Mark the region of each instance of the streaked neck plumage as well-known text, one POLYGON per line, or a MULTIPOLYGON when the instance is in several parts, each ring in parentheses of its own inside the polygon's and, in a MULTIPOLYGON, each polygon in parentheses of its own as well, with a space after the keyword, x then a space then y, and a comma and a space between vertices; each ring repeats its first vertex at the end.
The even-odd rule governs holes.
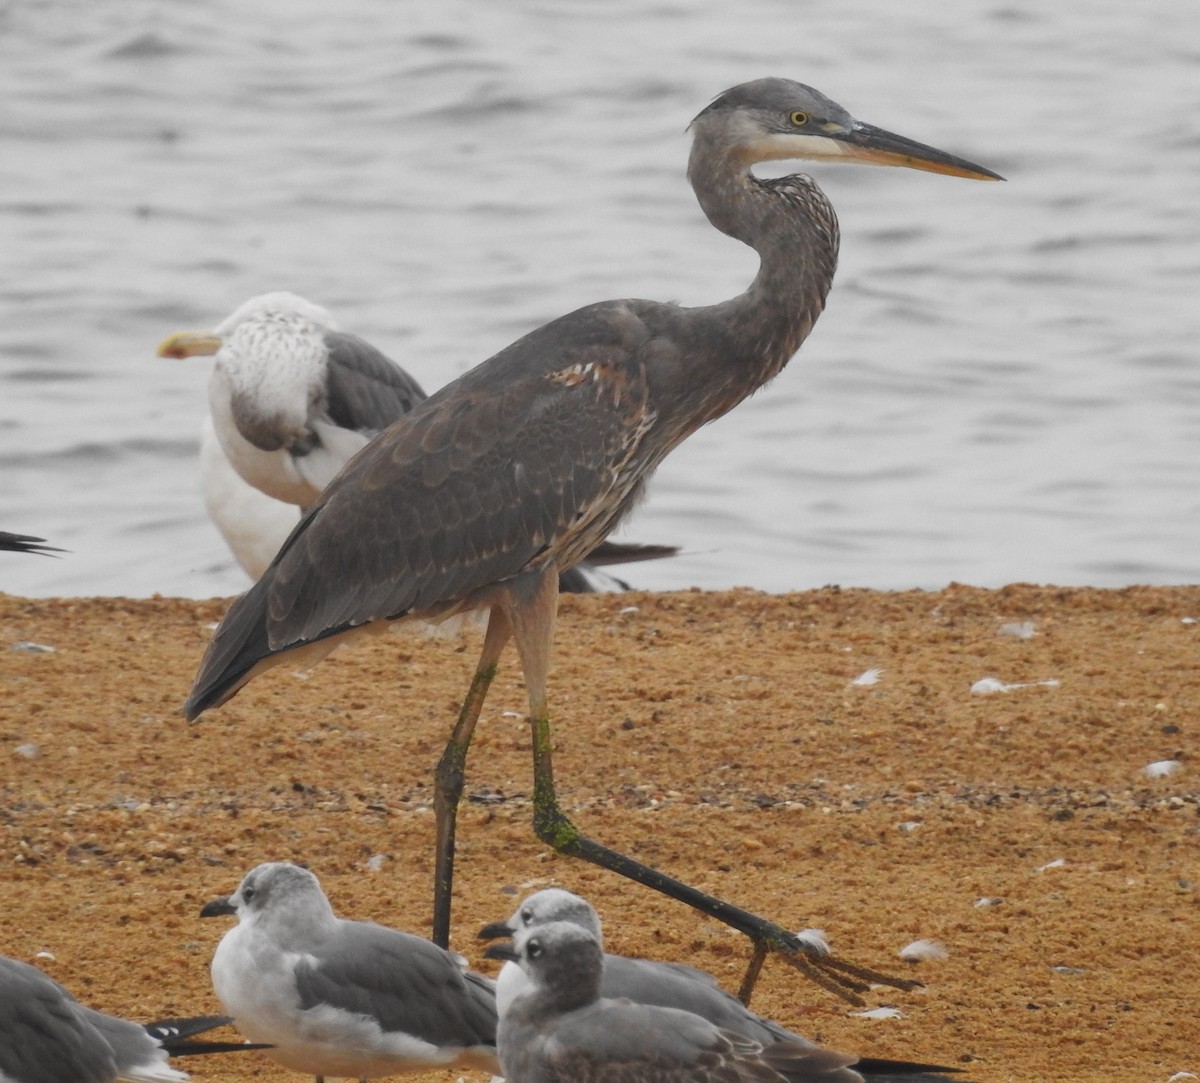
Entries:
POLYGON ((705 421, 725 412, 778 374, 806 338, 822 310, 833 279, 839 244, 838 222, 832 206, 812 179, 802 174, 763 181, 753 175, 750 168, 760 156, 743 147, 718 144, 703 126, 698 126, 687 171, 699 203, 714 227, 752 247, 760 256, 760 269, 745 293, 705 310, 724 327, 725 340, 709 362, 723 392, 705 421), (735 360, 726 355, 731 349, 740 355, 735 360))

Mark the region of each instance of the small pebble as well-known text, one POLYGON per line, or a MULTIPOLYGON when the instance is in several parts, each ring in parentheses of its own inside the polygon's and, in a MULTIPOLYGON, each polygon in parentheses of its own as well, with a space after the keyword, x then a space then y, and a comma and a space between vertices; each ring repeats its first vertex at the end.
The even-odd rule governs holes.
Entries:
POLYGON ((882 668, 869 668, 851 681, 851 685, 856 686, 872 686, 879 682, 884 671, 882 668))
POLYGON ((970 690, 973 694, 980 695, 984 695, 1007 691, 1009 686, 995 678, 990 677, 986 677, 977 681, 972 685, 970 690))
POLYGON ((10 649, 17 652, 34 653, 56 653, 56 648, 52 646, 31 641, 20 641, 12 644, 10 649))
POLYGON ((910 962, 933 961, 941 961, 948 958, 949 952, 945 945, 938 941, 930 939, 919 939, 900 949, 898 954, 901 959, 910 962))
POLYGON ((42 750, 40 745, 32 742, 28 742, 17 746, 15 752, 19 756, 29 760, 40 758, 42 750))
POLYGON ((1170 759, 1152 762, 1142 769, 1142 773, 1149 778, 1161 778, 1170 776, 1180 770, 1184 764, 1177 760, 1170 759))
POLYGON ((977 681, 972 685, 970 690, 973 694, 984 695, 1040 686, 1051 687, 1058 687, 1061 682, 1057 679, 1050 679, 1032 682, 1012 683, 1005 683, 994 677, 986 677, 977 681))
POLYGON ((876 1008, 853 1013, 854 1017, 873 1019, 895 1019, 904 1018, 903 1014, 898 1008, 887 1006, 882 1006, 876 1008))

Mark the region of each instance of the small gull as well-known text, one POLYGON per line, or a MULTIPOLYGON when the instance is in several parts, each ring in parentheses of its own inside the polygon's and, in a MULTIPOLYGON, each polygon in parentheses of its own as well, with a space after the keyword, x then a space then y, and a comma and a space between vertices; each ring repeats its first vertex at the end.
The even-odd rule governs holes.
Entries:
MULTIPOLYGON (((691 1013, 726 1031, 732 1031, 763 1046, 783 1041, 814 1050, 822 1048, 810 1040, 750 1011, 741 1001, 718 986, 716 979, 705 971, 682 964, 660 962, 604 953, 599 995, 691 1013)), ((601 923, 595 909, 583 898, 561 888, 548 888, 529 895, 507 921, 489 924, 479 932, 482 938, 519 937, 528 930, 554 923, 568 923, 584 930, 602 947, 601 923)), ((896 1060, 848 1058, 858 1076, 836 1075, 831 1079, 904 1080, 916 1083, 940 1078, 927 1073, 955 1073, 958 1069, 896 1060)), ((501 969, 496 986, 497 1012, 502 1020, 518 996, 530 990, 530 978, 516 962, 509 959, 501 969)))
MULTIPOLYGON (((216 355, 208 390, 210 414, 202 428, 200 466, 206 509, 239 563, 252 579, 260 578, 301 516, 356 452, 428 396, 406 370, 361 337, 341 331, 328 310, 291 292, 277 291, 249 298, 212 331, 177 331, 157 346, 158 356, 177 359, 216 355)), ((675 547, 604 543, 581 565, 563 573, 562 589, 574 593, 629 589, 627 584, 598 570, 596 566, 671 556, 675 547)))
POLYGON ((467 1067, 496 1072, 494 983, 466 969, 462 959, 422 938, 376 924, 337 918, 313 873, 289 862, 270 862, 252 868, 232 895, 209 902, 201 911, 202 917, 236 913, 239 923, 220 940, 211 965, 215 993, 245 1037, 274 1046, 267 1054, 287 1068, 322 1077, 365 1079, 441 1067, 467 1067))
POLYGON ((257 1047, 243 1043, 191 1041, 193 1036, 230 1022, 226 1016, 206 1016, 142 1025, 96 1011, 78 1003, 66 989, 32 965, 0 955, 0 1083, 114 1083, 119 1080, 135 1083, 174 1083, 188 1079, 187 1074, 170 1066, 167 1057, 246 1050, 257 1047))
POLYGON ((676 1083, 709 1078, 738 1083, 862 1083, 862 1077, 850 1067, 855 1057, 785 1040, 765 1045, 683 1010, 601 997, 603 950, 593 934, 572 922, 554 922, 522 930, 510 944, 495 944, 486 950, 490 957, 518 962, 528 982, 500 1016, 498 1032, 500 1059, 505 1077, 518 1083, 676 1083))

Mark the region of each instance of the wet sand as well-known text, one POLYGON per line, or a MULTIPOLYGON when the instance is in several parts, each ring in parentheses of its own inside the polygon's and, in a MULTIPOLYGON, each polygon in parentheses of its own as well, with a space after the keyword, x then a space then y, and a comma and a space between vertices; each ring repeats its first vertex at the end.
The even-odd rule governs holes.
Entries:
MULTIPOLYGON (((675 593, 566 598, 562 606, 551 687, 560 793, 579 824, 599 839, 790 927, 821 927, 839 956, 927 983, 921 992, 870 991, 866 1004, 899 1007, 903 1018, 869 1019, 776 961, 768 962, 753 1007, 837 1049, 955 1064, 979 1081, 1167 1080, 1176 1071, 1200 1071, 1200 793, 1196 771, 1200 708, 1200 588, 1063 589, 1016 586, 994 591, 955 586, 939 592, 675 593), (906 964, 896 953, 918 937, 943 942, 945 960, 906 964), (983 677, 1028 686, 982 696, 970 690, 983 677), (1168 759, 1180 767, 1154 779, 1142 769, 1168 759), (871 668, 883 670, 876 684, 851 683, 871 668), (1002 629, 1031 621, 1030 639, 1002 629)), ((427 934, 430 920, 431 774, 475 661, 481 637, 388 636, 342 651, 303 676, 281 666, 193 726, 177 714, 223 601, 0 598, 0 861, 3 865, 0 952, 37 963, 93 1006, 138 1019, 218 1011, 206 967, 228 921, 198 919, 202 903, 233 888, 245 870, 264 859, 303 859, 317 872, 339 913, 427 934), (22 640, 54 650, 13 649, 22 640)), ((613 950, 695 963, 736 989, 748 952, 743 938, 675 903, 548 851, 531 835, 525 698, 513 657, 507 654, 473 747, 461 820, 453 947, 490 973, 473 933, 535 887, 558 883, 587 895, 602 913, 613 950)), ((184 1064, 198 1081, 302 1079, 252 1053, 184 1064)))

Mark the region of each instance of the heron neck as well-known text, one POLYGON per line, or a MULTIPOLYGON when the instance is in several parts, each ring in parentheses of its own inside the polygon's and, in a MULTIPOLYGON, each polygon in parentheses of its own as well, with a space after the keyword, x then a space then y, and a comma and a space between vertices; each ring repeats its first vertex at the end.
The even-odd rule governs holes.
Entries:
POLYGON ((760 269, 746 292, 717 307, 726 325, 744 348, 745 363, 755 365, 757 386, 776 375, 799 348, 820 314, 833 279, 839 244, 838 224, 832 206, 810 177, 799 175, 761 181, 750 173, 751 160, 730 154, 718 156, 698 138, 693 149, 688 173, 699 203, 714 227, 752 247, 760 256, 760 269))

